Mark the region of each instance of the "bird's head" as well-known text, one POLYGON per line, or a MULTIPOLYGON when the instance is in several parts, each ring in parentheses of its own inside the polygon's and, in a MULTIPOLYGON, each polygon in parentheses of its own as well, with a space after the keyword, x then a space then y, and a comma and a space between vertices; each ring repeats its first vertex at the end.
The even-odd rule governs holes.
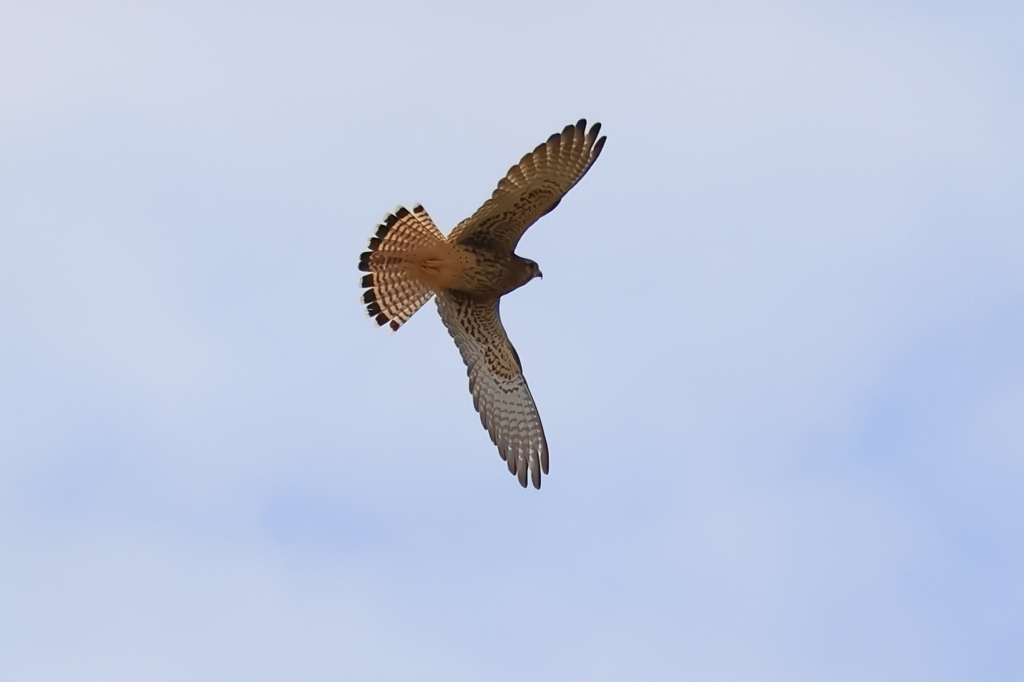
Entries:
POLYGON ((512 262, 506 272, 506 279, 501 291, 503 295, 526 284, 533 279, 542 276, 540 269, 537 263, 529 259, 522 258, 517 255, 513 254, 512 262))

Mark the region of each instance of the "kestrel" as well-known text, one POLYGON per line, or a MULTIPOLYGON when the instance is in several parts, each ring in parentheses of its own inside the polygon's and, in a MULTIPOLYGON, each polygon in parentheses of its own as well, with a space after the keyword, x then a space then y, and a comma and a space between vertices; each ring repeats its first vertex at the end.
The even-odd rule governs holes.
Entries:
POLYGON ((522 372, 521 360, 507 337, 499 316, 500 298, 542 274, 536 262, 514 254, 514 249, 527 228, 557 206, 563 196, 585 175, 600 153, 607 138, 598 136, 601 126, 597 122, 587 132, 585 119, 551 136, 509 170, 489 199, 445 238, 420 204, 410 210, 400 207, 386 217, 360 258, 364 305, 379 326, 389 325, 394 332, 434 295, 443 322, 455 342, 468 369, 470 393, 483 424, 511 472, 525 489, 528 477, 537 490, 549 468, 548 448, 539 413, 522 372))

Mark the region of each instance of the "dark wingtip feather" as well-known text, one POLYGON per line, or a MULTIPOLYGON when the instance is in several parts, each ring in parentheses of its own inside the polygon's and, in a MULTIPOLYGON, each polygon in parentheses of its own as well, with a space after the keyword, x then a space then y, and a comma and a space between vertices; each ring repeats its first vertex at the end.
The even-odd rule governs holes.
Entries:
POLYGON ((601 123, 596 121, 591 128, 588 134, 592 137, 596 137, 599 133, 601 129, 601 123))
POLYGON ((389 324, 390 327, 393 332, 398 330, 401 326, 399 322, 392 320, 389 324))
POLYGON ((364 292, 363 297, 363 302, 367 304, 371 303, 376 301, 376 295, 375 291, 371 288, 364 292))
POLYGON ((364 272, 369 272, 369 260, 371 252, 365 252, 361 254, 358 269, 364 272))
POLYGON ((601 137, 594 146, 591 152, 591 159, 595 161, 600 154, 607 138, 605 137, 601 137))
POLYGON ((367 311, 370 316, 373 317, 380 315, 382 312, 379 303, 374 301, 367 304, 367 311))
POLYGON ((366 288, 373 288, 374 284, 373 274, 367 274, 362 277, 361 282, 361 287, 366 288))
POLYGON ((390 321, 388 317, 383 313, 378 313, 374 319, 379 326, 383 326, 390 321))

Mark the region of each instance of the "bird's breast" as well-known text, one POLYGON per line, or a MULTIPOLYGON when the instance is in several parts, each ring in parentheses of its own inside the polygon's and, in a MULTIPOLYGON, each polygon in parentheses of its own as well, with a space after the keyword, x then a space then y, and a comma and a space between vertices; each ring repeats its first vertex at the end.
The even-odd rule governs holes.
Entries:
POLYGON ((459 247, 466 255, 462 260, 465 264, 460 273, 459 284, 454 288, 476 297, 489 298, 494 298, 503 294, 515 287, 508 286, 511 269, 511 261, 509 257, 486 250, 469 247, 459 247))

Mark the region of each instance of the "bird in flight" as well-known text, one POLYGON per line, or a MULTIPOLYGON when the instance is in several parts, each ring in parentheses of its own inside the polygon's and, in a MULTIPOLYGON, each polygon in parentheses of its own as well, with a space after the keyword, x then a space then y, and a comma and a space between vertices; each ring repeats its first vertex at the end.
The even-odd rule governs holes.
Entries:
POLYGON ((542 474, 549 474, 549 454, 540 416, 522 371, 520 360, 501 323, 499 312, 500 298, 542 274, 536 262, 513 253, 524 232, 538 219, 555 208, 566 193, 584 176, 601 152, 607 138, 599 137, 600 122, 587 129, 585 119, 576 124, 568 126, 526 155, 499 182, 490 199, 445 238, 421 205, 397 209, 378 226, 359 262, 364 292, 361 299, 375 322, 396 332, 428 299, 435 296, 441 319, 453 338, 468 369, 470 393, 483 424, 511 472, 525 489, 528 479, 539 490, 542 474))

